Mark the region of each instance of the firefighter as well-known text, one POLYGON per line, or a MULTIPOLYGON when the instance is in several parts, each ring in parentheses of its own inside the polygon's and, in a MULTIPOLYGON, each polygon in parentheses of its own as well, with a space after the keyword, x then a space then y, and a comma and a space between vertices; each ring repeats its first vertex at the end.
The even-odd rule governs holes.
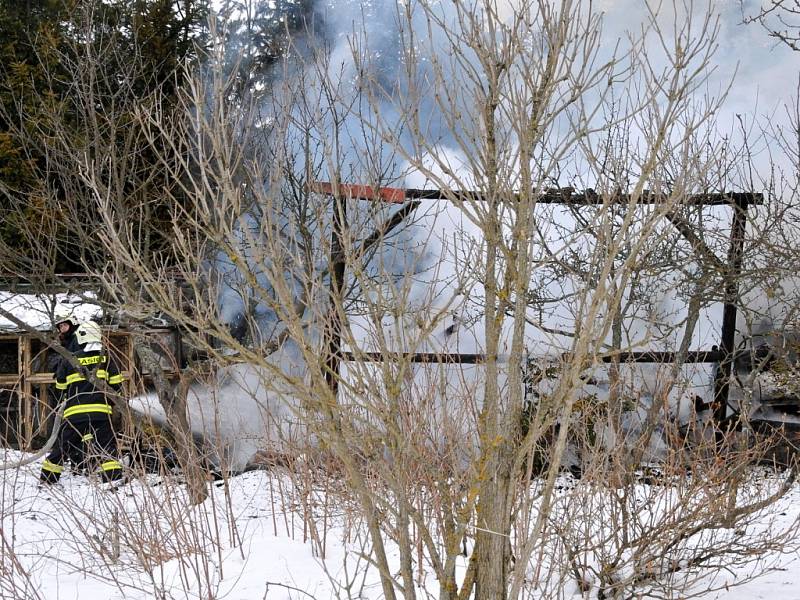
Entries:
POLYGON ((59 343, 69 352, 74 353, 80 350, 75 334, 79 322, 75 317, 71 308, 63 304, 59 304, 54 311, 54 322, 58 333, 59 343))
POLYGON ((79 349, 74 355, 79 367, 64 359, 60 362, 56 371, 56 389, 62 393, 61 399, 66 401, 61 428, 56 443, 43 463, 40 480, 44 484, 56 483, 59 479, 67 458, 79 461, 98 473, 103 481, 114 481, 122 476, 122 466, 118 459, 117 443, 111 420, 113 407, 103 390, 92 382, 93 378, 103 381, 116 392, 120 389, 123 379, 113 362, 103 350, 101 343, 101 330, 98 324, 90 321, 81 324, 76 328, 75 336, 79 349))

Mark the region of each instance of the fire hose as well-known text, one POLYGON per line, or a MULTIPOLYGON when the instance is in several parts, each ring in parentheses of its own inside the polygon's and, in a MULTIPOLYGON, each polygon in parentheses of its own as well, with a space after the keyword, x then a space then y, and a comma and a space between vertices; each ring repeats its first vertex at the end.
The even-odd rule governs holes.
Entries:
POLYGON ((55 415, 52 432, 50 436, 42 448, 35 453, 18 461, 3 463, 0 467, 0 471, 3 471, 24 466, 37 460, 49 452, 58 437, 61 422, 66 404, 66 399, 59 404, 55 415))

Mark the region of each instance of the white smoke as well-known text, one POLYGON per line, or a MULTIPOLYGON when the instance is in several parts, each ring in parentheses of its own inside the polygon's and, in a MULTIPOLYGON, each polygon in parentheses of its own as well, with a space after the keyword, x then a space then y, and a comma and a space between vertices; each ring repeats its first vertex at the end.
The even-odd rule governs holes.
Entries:
MULTIPOLYGON (((326 86, 333 86, 342 105, 353 107, 338 120, 322 109, 307 129, 287 132, 299 142, 307 135, 317 144, 319 179, 333 179, 324 156, 337 155, 336 166, 348 182, 372 183, 380 172, 385 182, 402 187, 430 188, 430 180, 399 159, 396 153, 365 133, 394 122, 400 125, 403 97, 421 92, 420 109, 426 116, 427 134, 458 176, 457 187, 473 184, 463 146, 458 150, 453 138, 472 126, 467 120, 450 128, 426 90, 409 89, 402 47, 408 32, 401 24, 404 5, 392 0, 318 2, 309 18, 310 32, 296 41, 300 54, 309 57, 323 49, 327 60, 325 70, 306 69, 303 90, 311 104, 325 105, 326 86), (367 94, 388 96, 375 113, 367 100, 367 94)), ((421 307, 431 313, 446 305, 450 312, 418 351, 483 352, 481 311, 483 289, 468 272, 470 252, 481 243, 482 234, 457 208, 445 202, 430 202, 422 219, 404 232, 393 248, 378 252, 373 261, 396 278, 413 277, 407 312, 419 320, 421 307)), ((780 109, 791 97, 786 74, 797 74, 798 56, 770 42, 761 29, 741 26, 737 3, 719 3, 721 43, 706 86, 697 93, 719 94, 733 81, 721 123, 735 132, 739 114, 751 115, 750 123, 766 117, 780 127, 780 109)), ((226 369, 217 389, 198 387, 192 391, 193 421, 197 429, 224 446, 227 464, 240 468, 257 448, 281 438, 275 422, 289 421, 291 397, 263 386, 269 375, 247 364, 226 369)), ((640 350, 675 350, 686 316, 685 296, 676 292, 681 282, 665 280, 654 292, 649 313, 637 313, 627 322, 625 342, 640 350)), ((554 306, 541 317, 542 328, 528 327, 528 347, 534 356, 556 356, 569 348, 569 337, 547 332, 573 328, 572 314, 565 306, 554 306)), ((645 4, 637 0, 605 0, 599 7, 605 13, 603 46, 610 48, 630 30, 637 30, 648 17, 645 4)), ((419 82, 434 80, 432 56, 448 54, 448 39, 438 27, 429 28, 421 13, 413 13, 412 28, 433 35, 417 41, 417 64, 411 65, 419 82)), ((704 307, 691 349, 708 349, 719 342, 721 304, 704 307)), ((234 285, 220 294, 220 315, 233 326, 249 316, 247 303, 234 285)), ((685 374, 690 385, 707 399, 710 392, 711 369, 700 366, 685 374)), ((415 322, 386 323, 387 333, 396 332, 397 350, 405 350, 415 322)), ((304 366, 290 346, 269 359, 300 374, 304 366)), ((354 317, 352 327, 362 336, 359 342, 369 351, 372 322, 354 317)), ((640 368, 638 373, 643 391, 652 394, 659 374, 654 369, 640 368)), ((274 314, 267 308, 256 306, 263 335, 275 324, 274 314)), ((663 6, 656 20, 669 26, 677 17, 670 6, 663 6)), ((437 4, 438 15, 445 23, 453 23, 452 4, 437 4)), ((444 77, 456 83, 465 75, 446 60, 444 77)), ((513 13, 514 2, 501 2, 498 13, 507 20, 513 13)), ((778 302, 764 310, 770 319, 778 318, 781 309, 778 302)), ((400 139, 410 154, 415 152, 410 133, 400 139)), ((462 110, 468 116, 472 108, 464 96, 462 110)), ((551 217, 567 222, 568 217, 553 210, 551 217)), ((583 164, 572 165, 580 181, 583 164)), ((723 230, 731 215, 720 215, 723 230)), ((229 268, 226 274, 236 280, 236 269, 229 268)), ((434 175, 446 181, 446 173, 440 170, 434 175)), ((472 367, 470 378, 480 377, 472 367)), ((329 231, 320 227, 321 238, 329 231)), ((725 256, 724 243, 718 254, 725 256)), ((651 56, 658 65, 657 52, 651 56)))

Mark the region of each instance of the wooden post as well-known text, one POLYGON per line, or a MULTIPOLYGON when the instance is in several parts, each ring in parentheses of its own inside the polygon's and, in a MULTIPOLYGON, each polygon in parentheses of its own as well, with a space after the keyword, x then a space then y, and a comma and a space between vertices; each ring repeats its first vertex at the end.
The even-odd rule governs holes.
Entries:
POLYGON ((347 224, 346 201, 338 192, 334 197, 334 201, 331 240, 330 277, 330 309, 328 329, 328 353, 326 361, 325 379, 335 399, 337 393, 341 358, 341 317, 345 271, 344 248, 344 232, 347 224))
POLYGON ((733 205, 734 211, 732 220, 730 241, 724 278, 725 284, 723 298, 724 303, 720 350, 722 357, 715 376, 714 385, 713 416, 716 429, 716 438, 718 443, 723 441, 725 434, 724 428, 728 410, 729 385, 734 358, 738 295, 739 291, 738 285, 742 267, 748 203, 736 197, 733 205))

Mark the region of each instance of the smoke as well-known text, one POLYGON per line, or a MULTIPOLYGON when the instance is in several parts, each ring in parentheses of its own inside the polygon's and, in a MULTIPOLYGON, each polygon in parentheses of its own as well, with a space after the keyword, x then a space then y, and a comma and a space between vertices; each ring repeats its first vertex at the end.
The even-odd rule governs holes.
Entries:
MULTIPOLYGON (((760 0, 714 0, 710 5, 718 20, 711 23, 719 26, 718 43, 711 61, 707 85, 696 92, 698 98, 728 93, 715 122, 721 136, 741 144, 746 137, 750 139, 753 156, 754 182, 768 181, 773 168, 792 168, 779 153, 771 152, 766 140, 759 135, 760 129, 785 130, 792 128, 788 108, 796 102, 798 78, 800 71, 800 53, 795 52, 769 35, 767 31, 756 23, 745 24, 745 19, 756 14, 763 4, 760 0)), ((706 8, 706 3, 649 3, 638 0, 603 0, 598 7, 604 14, 605 38, 610 43, 643 25, 649 17, 647 6, 657 7, 656 22, 667 30, 675 23, 694 17, 706 8)), ((699 36, 704 33, 695 29, 694 35, 699 36)))
MULTIPOLYGON (((428 89, 433 78, 431 55, 446 52, 448 42, 443 28, 431 24, 421 12, 392 0, 368 2, 348 1, 309 4, 301 26, 295 33, 286 60, 274 63, 270 78, 271 90, 265 94, 260 110, 269 122, 286 122, 270 142, 272 155, 290 157, 292 176, 299 185, 309 179, 404 186, 428 183, 415 176, 402 157, 402 153, 415 154, 418 142, 407 123, 406 98, 413 98, 417 112, 424 114, 425 139, 445 149, 456 136, 464 137, 462 127, 447 124, 428 89), (381 140, 381 130, 398 131, 403 152, 381 140), (410 37, 414 31, 427 32, 429 36, 417 42, 410 37), (406 22, 405 10, 411 11, 411 24, 406 22), (413 57, 408 52, 409 44, 416 48, 413 57)), ((235 264, 222 252, 212 262, 219 281, 220 316, 237 338, 251 344, 255 337, 266 341, 276 332, 274 311, 249 288, 241 264, 235 264)), ((428 236, 418 227, 409 227, 394 232, 391 243, 383 244, 365 267, 369 273, 397 281, 438 264, 438 250, 427 250, 428 236)), ((262 264, 265 259, 252 244, 264 232, 252 214, 244 214, 238 226, 242 234, 236 249, 249 273, 254 273, 268 296, 273 292, 260 274, 271 266, 262 264)), ((332 216, 329 199, 314 199, 320 203, 304 215, 314 248, 323 249, 330 236, 332 216)), ((388 218, 395 209, 354 202, 347 212, 351 231, 370 231, 374 224, 388 218)), ((295 207, 266 206, 265 211, 286 211, 275 217, 290 237, 297 235, 295 207)), ((454 23, 454 4, 436 4, 434 17, 448 24, 454 23)), ((314 268, 321 278, 326 278, 327 262, 320 251, 321 260, 314 268)), ((465 159, 454 152, 453 171, 462 172, 465 159)), ((456 82, 460 73, 438 74, 456 82)), ((269 196, 279 196, 284 190, 272 189, 269 196)), ((466 115, 470 109, 465 99, 461 108, 466 115)), ((433 209, 423 219, 430 224, 433 209)))
MULTIPOLYGON (((469 50, 453 61, 447 27, 458 29, 459 6, 449 2, 436 3, 427 15, 412 2, 343 0, 305 4, 285 60, 273 63, 268 74, 269 89, 258 89, 265 121, 278 123, 288 106, 290 117, 271 144, 295 159, 293 176, 302 183, 306 178, 421 188, 448 185, 458 189, 478 187, 469 159, 479 151, 468 141, 481 135, 467 95, 458 95, 461 83, 476 75, 471 68, 479 59, 469 50), (448 107, 459 119, 443 113, 434 89, 455 91, 448 107), (409 110, 419 116, 424 141, 409 119, 409 110), (381 132, 391 131, 400 147, 384 143, 381 132), (426 175, 413 168, 404 155, 424 164, 426 175), (427 153, 434 150, 437 162, 427 153)), ((416 219, 375 252, 365 267, 367 272, 402 291, 406 314, 384 324, 391 337, 394 332, 398 350, 482 352, 482 289, 477 280, 482 232, 458 209, 447 202, 430 202, 416 219), (449 311, 420 346, 411 347, 416 333, 431 324, 425 320, 445 306, 449 311)), ((730 129, 718 137, 734 136, 762 118, 780 127, 780 107, 790 100, 784 73, 797 71, 797 56, 771 43, 758 27, 742 27, 736 4, 719 2, 720 44, 698 99, 722 94, 733 81, 720 121, 730 129), (753 115, 740 121, 738 114, 753 115)), ((273 339, 280 328, 277 315, 263 295, 273 294, 267 273, 273 266, 252 240, 266 233, 255 214, 244 214, 240 221, 242 266, 222 253, 212 261, 220 279, 218 299, 220 316, 237 338, 254 345, 273 339), (261 288, 261 295, 251 290, 251 274, 261 288)), ((642 284, 649 300, 626 321, 623 343, 639 349, 674 350, 687 315, 683 276, 676 274, 642 284)), ((530 354, 553 357, 569 349, 569 330, 575 327, 575 312, 558 298, 576 291, 581 283, 539 273, 534 290, 550 303, 527 332, 530 354)), ((230 367, 230 381, 217 391, 194 389, 199 413, 217 397, 241 397, 242 388, 255 393, 254 410, 238 410, 257 429, 275 416, 275 397, 258 382, 266 376, 246 365, 230 367)), ((606 0, 598 5, 605 14, 599 59, 609 59, 618 42, 649 19, 645 4, 637 0, 606 0)), ((703 350, 718 342, 722 306, 705 306, 690 347, 703 350)), ((395 210, 354 202, 349 208, 352 231, 365 231, 395 210)), ((576 222, 566 211, 542 208, 538 219, 552 223, 542 242, 556 245, 576 222)), ((323 249, 330 236, 332 212, 323 199, 310 216, 311 244, 323 249)), ((588 186, 595 184, 584 160, 574 155, 565 158, 564 173, 588 186)), ((291 342, 269 359, 299 374, 304 366, 291 342)), ((370 350, 372 320, 354 315, 351 324, 364 348, 370 350)), ((688 17, 666 6, 654 18, 668 30, 675 21, 688 17)), ((568 110, 551 128, 555 147, 560 136, 571 135, 568 110)), ((710 372, 701 368, 686 377, 708 396, 710 372)), ((498 123, 510 157, 517 142, 508 121, 498 123)), ((656 71, 661 67, 657 44, 671 40, 648 39, 649 57, 656 71)), ((274 218, 291 237, 291 210, 274 218)), ((641 371, 642 388, 655 389, 657 375, 641 371)), ((766 168, 764 147, 754 147, 756 170, 766 168)), ((325 253, 312 268, 320 278, 327 278, 325 253)), ((499 8, 500 18, 509 19, 515 4, 503 1, 499 8)), ((722 241, 729 216, 712 215, 707 224, 718 218, 722 241)), ((238 425, 227 423, 222 437, 235 440, 238 425)), ((574 253, 586 251, 590 241, 572 239, 574 253)), ((311 326, 307 339, 312 344, 320 333, 311 326)), ((771 318, 781 310, 773 306, 766 311, 771 318)), ((244 449, 233 463, 242 465, 244 449)), ((628 92, 623 83, 618 90, 622 97, 628 92)), ((714 248, 724 257, 724 243, 714 248)), ((531 31, 531 43, 536 43, 537 31, 531 31)), ((270 189, 271 198, 280 194, 279 189, 270 189)), ((687 264, 684 274, 697 266, 687 264)))
MULTIPOLYGON (((476 76, 469 67, 478 59, 468 48, 458 61, 445 59, 451 54, 449 28, 458 30, 460 11, 454 3, 436 3, 428 14, 409 3, 381 0, 366 3, 347 0, 312 4, 305 16, 305 28, 294 37, 290 67, 279 71, 300 83, 293 90, 304 95, 304 103, 292 106, 293 124, 281 131, 297 158, 296 172, 311 172, 318 179, 390 184, 405 187, 431 187, 431 179, 412 169, 399 155, 410 155, 423 162, 437 184, 462 189, 478 185, 469 167, 469 156, 478 152, 468 142, 481 136, 468 96, 455 93, 447 108, 463 118, 447 119, 434 92, 435 81, 446 90, 459 90, 463 81, 476 76), (424 145, 407 121, 409 112, 424 114, 424 145), (403 151, 381 141, 380 131, 392 131, 403 151), (436 148, 439 164, 426 164, 425 148, 436 148), (303 146, 310 139, 313 148, 310 155, 303 146)), ((444 203, 430 203, 427 213, 376 254, 367 268, 397 281, 413 276, 415 283, 408 299, 410 313, 426 305, 432 311, 448 305, 454 315, 430 340, 431 348, 458 343, 461 352, 479 352, 483 346, 479 329, 483 291, 464 280, 465 267, 473 262, 483 235, 459 209, 444 203)), ((269 337, 267 330, 275 325, 274 312, 259 302, 247 303, 236 269, 221 259, 218 269, 237 285, 220 290, 221 313, 236 335, 242 335, 242 324, 260 313, 259 336, 269 337)), ((649 343, 650 349, 663 349, 676 341, 653 334, 653 320, 662 321, 664 330, 681 322, 681 300, 662 290, 664 296, 654 301, 649 315, 635 315, 626 331, 628 344, 654 338, 661 343, 649 343)), ((640 2, 605 2, 604 41, 609 49, 627 30, 636 30, 649 15, 640 2)), ((559 353, 569 345, 567 337, 543 334, 541 328, 530 330, 530 344, 536 353, 559 353)), ((552 306, 541 322, 549 330, 569 330, 574 324, 574 314, 562 307, 552 306)), ((375 208, 354 202, 350 216, 355 230, 375 217, 375 208)), ((321 246, 329 236, 331 215, 329 211, 319 214, 314 243, 321 246)), ((574 225, 569 216, 552 211, 542 215, 560 222, 561 228, 550 232, 555 243, 562 231, 574 225)), ((698 342, 705 343, 717 325, 715 318, 703 316, 698 342)), ((543 281, 545 297, 557 298, 570 283, 543 281)), ((573 158, 574 176, 585 181, 587 165, 573 158)), ((499 14, 506 19, 513 13, 514 3, 501 3, 499 14)), ((679 16, 666 8, 656 18, 664 23, 679 16)), ((506 141, 512 149, 517 142, 511 128, 505 127, 506 141)), ((555 137, 566 134, 557 121, 552 132, 555 137)), ((713 76, 723 82, 726 70, 719 68, 713 76)), ((248 259, 248 268, 257 272, 260 265, 248 259)), ((264 111, 286 108, 266 103, 264 111)), ((658 54, 653 52, 651 57, 658 70, 658 54)), ((273 76, 273 84, 279 88, 280 75, 273 76)), ((612 55, 602 49, 601 59, 612 55)))

